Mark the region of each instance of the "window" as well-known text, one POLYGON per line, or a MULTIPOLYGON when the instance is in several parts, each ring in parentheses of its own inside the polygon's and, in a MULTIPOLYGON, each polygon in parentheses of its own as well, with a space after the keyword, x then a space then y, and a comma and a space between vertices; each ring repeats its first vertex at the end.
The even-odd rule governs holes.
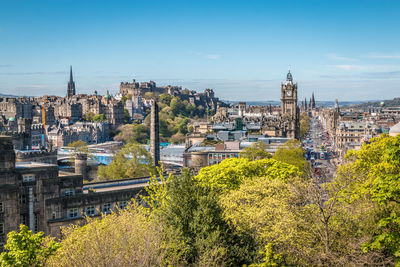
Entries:
POLYGON ((3 206, 3 202, 0 202, 0 212, 3 212, 4 210, 3 206))
POLYGON ((65 194, 63 195, 68 196, 74 196, 75 194, 75 189, 73 188, 68 188, 66 189, 65 190, 65 194))
POLYGON ((52 214, 52 218, 53 220, 57 218, 57 214, 56 211, 53 211, 52 214))
POLYGON ((122 201, 118 202, 118 207, 121 209, 125 209, 128 204, 128 202, 126 201, 122 201))
POLYGON ((89 206, 84 210, 86 210, 86 214, 87 216, 91 216, 95 215, 95 207, 93 206, 89 206))
POLYGON ((4 234, 4 223, 0 223, 0 234, 4 234))
POLYGON ((111 203, 107 203, 103 205, 103 207, 102 212, 106 214, 111 213, 111 203))
POLYGON ((20 195, 20 204, 26 204, 26 195, 20 195))
POLYGON ((26 216, 24 215, 20 215, 20 223, 24 225, 26 225, 26 216))
POLYGON ((72 209, 68 209, 67 212, 67 217, 70 218, 74 218, 78 217, 78 208, 70 208, 72 209))
POLYGON ((38 214, 34 214, 34 232, 37 233, 38 231, 38 214))
POLYGON ((24 174, 23 176, 22 174, 23 182, 28 182, 35 181, 35 175, 33 174, 24 174))

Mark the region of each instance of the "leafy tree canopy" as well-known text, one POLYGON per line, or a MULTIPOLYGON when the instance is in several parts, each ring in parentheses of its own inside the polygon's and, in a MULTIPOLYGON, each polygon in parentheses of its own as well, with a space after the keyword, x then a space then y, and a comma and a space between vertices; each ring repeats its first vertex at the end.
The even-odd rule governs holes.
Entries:
POLYGON ((240 157, 242 157, 246 158, 250 160, 258 160, 267 158, 271 158, 272 156, 267 150, 267 146, 264 142, 260 141, 254 143, 249 147, 247 147, 242 150, 240 154, 240 157))
POLYGON ((304 155, 304 150, 302 149, 300 141, 299 141, 295 139, 290 139, 292 140, 287 141, 284 145, 278 148, 273 157, 273 159, 295 166, 304 174, 309 173, 309 165, 307 161, 305 160, 304 155))
POLYGON ((382 251, 395 257, 400 261, 400 136, 392 137, 384 134, 379 137, 372 139, 370 144, 364 145, 360 151, 349 151, 346 156, 348 163, 340 167, 338 171, 338 176, 332 184, 332 186, 341 187, 340 195, 343 205, 347 203, 352 206, 364 212, 358 215, 358 219, 363 221, 363 231, 371 234, 369 240, 363 244, 364 251, 373 250, 382 251))
POLYGON ((299 169, 291 165, 285 164, 273 159, 267 159, 251 161, 245 158, 231 158, 223 161, 219 164, 206 167, 201 169, 196 178, 202 186, 208 186, 217 190, 227 190, 238 189, 240 185, 244 180, 256 177, 262 177, 267 176, 273 179, 278 178, 283 180, 287 180, 300 175, 299 169))
POLYGON ((139 177, 144 176, 148 176, 155 172, 155 167, 151 163, 151 156, 147 150, 141 145, 136 144, 132 143, 128 143, 125 147, 120 150, 114 157, 111 163, 107 166, 99 166, 98 172, 99 180, 113 180, 125 178, 139 177))
POLYGON ((20 225, 20 232, 13 231, 7 234, 7 242, 5 246, 5 252, 1 253, 0 258, 0 266, 19 266, 21 267, 26 266, 45 266, 46 261, 50 256, 56 252, 60 245, 51 238, 45 238, 43 231, 35 234, 25 225, 20 225))

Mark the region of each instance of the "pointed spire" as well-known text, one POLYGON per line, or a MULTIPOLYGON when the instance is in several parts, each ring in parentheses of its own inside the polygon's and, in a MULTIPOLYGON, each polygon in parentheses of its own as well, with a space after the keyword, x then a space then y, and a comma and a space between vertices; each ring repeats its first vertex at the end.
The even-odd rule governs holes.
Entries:
POLYGON ((338 99, 336 99, 335 104, 335 110, 336 112, 340 112, 340 107, 339 106, 338 99))
POLYGON ((73 80, 72 68, 72 64, 70 67, 70 82, 74 81, 73 80))
POLYGON ((75 84, 73 80, 72 67, 71 65, 70 68, 70 79, 68 83, 68 87, 67 94, 68 97, 72 97, 76 93, 75 88, 75 84))

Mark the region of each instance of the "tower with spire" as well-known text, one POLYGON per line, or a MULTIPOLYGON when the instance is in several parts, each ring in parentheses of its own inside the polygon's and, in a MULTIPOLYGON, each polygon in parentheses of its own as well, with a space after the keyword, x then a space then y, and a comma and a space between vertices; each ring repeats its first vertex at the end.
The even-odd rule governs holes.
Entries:
POLYGON ((68 83, 67 96, 67 97, 71 97, 76 94, 75 88, 75 84, 73 80, 72 67, 71 65, 70 67, 70 79, 68 83))
POLYGON ((286 137, 299 139, 299 131, 300 127, 299 118, 300 110, 297 105, 298 99, 298 84, 294 83, 292 74, 289 70, 286 76, 286 82, 281 84, 281 113, 285 121, 285 129, 283 129, 285 133, 286 137))
POLYGON ((311 108, 314 109, 316 108, 315 100, 314 93, 313 91, 311 101, 310 105, 311 103, 311 108))

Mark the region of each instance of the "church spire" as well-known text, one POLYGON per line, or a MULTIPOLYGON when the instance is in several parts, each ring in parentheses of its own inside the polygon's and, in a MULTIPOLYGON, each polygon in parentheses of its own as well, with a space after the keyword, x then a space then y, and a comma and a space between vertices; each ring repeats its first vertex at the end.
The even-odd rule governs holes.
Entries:
POLYGON ((69 81, 70 83, 73 82, 73 77, 72 70, 72 66, 70 66, 70 80, 69 81))
POLYGON ((310 104, 312 109, 315 109, 316 107, 315 101, 314 92, 312 94, 311 103, 310 104))
POLYGON ((67 97, 71 97, 76 94, 75 88, 75 84, 73 80, 72 67, 71 65, 70 68, 70 79, 68 83, 67 97))

